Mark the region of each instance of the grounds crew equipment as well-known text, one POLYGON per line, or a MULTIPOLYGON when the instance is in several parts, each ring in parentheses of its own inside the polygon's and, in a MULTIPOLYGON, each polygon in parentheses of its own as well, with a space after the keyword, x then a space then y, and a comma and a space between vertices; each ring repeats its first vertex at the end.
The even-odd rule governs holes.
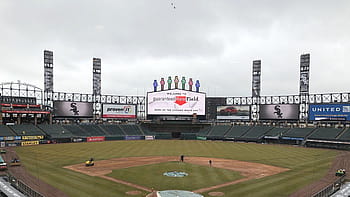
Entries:
POLYGON ((346 173, 345 169, 338 169, 335 174, 335 176, 344 176, 346 173))
POLYGON ((92 166, 94 166, 94 159, 92 158, 91 157, 89 161, 88 159, 85 163, 86 168, 87 167, 92 166))
POLYGON ((7 170, 7 164, 0 155, 0 170, 7 170))
POLYGON ((16 158, 15 157, 12 161, 11 159, 10 165, 11 167, 16 166, 20 166, 21 164, 20 160, 16 158))

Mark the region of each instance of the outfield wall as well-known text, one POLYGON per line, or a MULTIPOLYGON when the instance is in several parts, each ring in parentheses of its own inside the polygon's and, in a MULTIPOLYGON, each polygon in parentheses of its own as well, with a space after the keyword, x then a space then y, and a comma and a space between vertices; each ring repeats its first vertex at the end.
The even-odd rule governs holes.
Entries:
POLYGON ((107 131, 105 125, 55 125, 50 127, 46 127, 38 125, 37 129, 46 134, 38 136, 23 135, 9 136, 1 136, 1 129, 0 132, 0 147, 17 146, 26 146, 42 144, 57 143, 64 143, 93 142, 109 140, 132 140, 171 139, 194 140, 199 138, 209 140, 236 141, 245 142, 266 143, 283 144, 298 145, 310 147, 315 147, 350 150, 350 130, 347 128, 318 128, 314 127, 310 128, 282 128, 278 126, 260 125, 246 125, 222 124, 194 123, 184 122, 180 123, 173 122, 163 123, 133 124, 110 125, 111 129, 107 131))

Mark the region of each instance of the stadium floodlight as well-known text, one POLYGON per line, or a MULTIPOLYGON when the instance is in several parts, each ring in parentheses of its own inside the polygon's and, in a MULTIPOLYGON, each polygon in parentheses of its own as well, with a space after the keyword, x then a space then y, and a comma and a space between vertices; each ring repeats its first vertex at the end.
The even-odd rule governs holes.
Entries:
POLYGON ((310 54, 302 54, 300 58, 300 95, 308 95, 309 93, 309 76, 310 58, 310 54))
POLYGON ((99 58, 93 58, 93 95, 101 95, 101 59, 99 58))
POLYGON ((260 92, 261 76, 261 60, 254 60, 253 62, 252 79, 252 97, 258 97, 260 96, 260 92))
POLYGON ((53 53, 52 51, 44 50, 44 91, 47 92, 53 92, 53 53))

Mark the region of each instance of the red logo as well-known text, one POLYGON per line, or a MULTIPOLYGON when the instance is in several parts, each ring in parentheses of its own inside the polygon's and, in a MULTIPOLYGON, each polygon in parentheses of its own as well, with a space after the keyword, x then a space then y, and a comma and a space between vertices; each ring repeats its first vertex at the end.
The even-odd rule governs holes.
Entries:
POLYGON ((176 96, 176 100, 175 103, 181 106, 182 105, 186 103, 186 96, 176 96))
POLYGON ((87 142, 92 142, 105 141, 105 136, 99 136, 95 137, 87 137, 87 142))

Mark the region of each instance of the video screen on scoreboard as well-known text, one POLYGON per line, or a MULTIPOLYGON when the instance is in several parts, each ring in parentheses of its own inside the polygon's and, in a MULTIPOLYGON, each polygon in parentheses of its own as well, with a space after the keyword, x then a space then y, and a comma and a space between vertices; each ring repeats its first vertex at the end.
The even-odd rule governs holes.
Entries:
POLYGON ((259 106, 260 110, 259 117, 260 120, 298 120, 299 118, 299 105, 295 104, 271 104, 267 105, 261 105, 259 106))
POLYGON ((246 105, 247 106, 234 105, 230 105, 232 106, 217 106, 217 119, 220 120, 249 120, 250 118, 250 106, 246 105))
POLYGON ((54 115, 57 117, 92 117, 93 115, 93 103, 85 102, 64 101, 54 101, 54 115))
POLYGON ((136 107, 135 105, 131 105, 113 104, 103 104, 102 107, 102 118, 136 118, 136 107))
POLYGON ((309 120, 324 121, 349 121, 350 119, 350 104, 310 104, 309 107, 309 120))
POLYGON ((157 92, 151 92, 147 93, 147 114, 150 115, 192 115, 195 113, 198 115, 205 115, 205 100, 206 96, 205 93, 202 93, 176 89, 172 90, 168 90, 157 92))

